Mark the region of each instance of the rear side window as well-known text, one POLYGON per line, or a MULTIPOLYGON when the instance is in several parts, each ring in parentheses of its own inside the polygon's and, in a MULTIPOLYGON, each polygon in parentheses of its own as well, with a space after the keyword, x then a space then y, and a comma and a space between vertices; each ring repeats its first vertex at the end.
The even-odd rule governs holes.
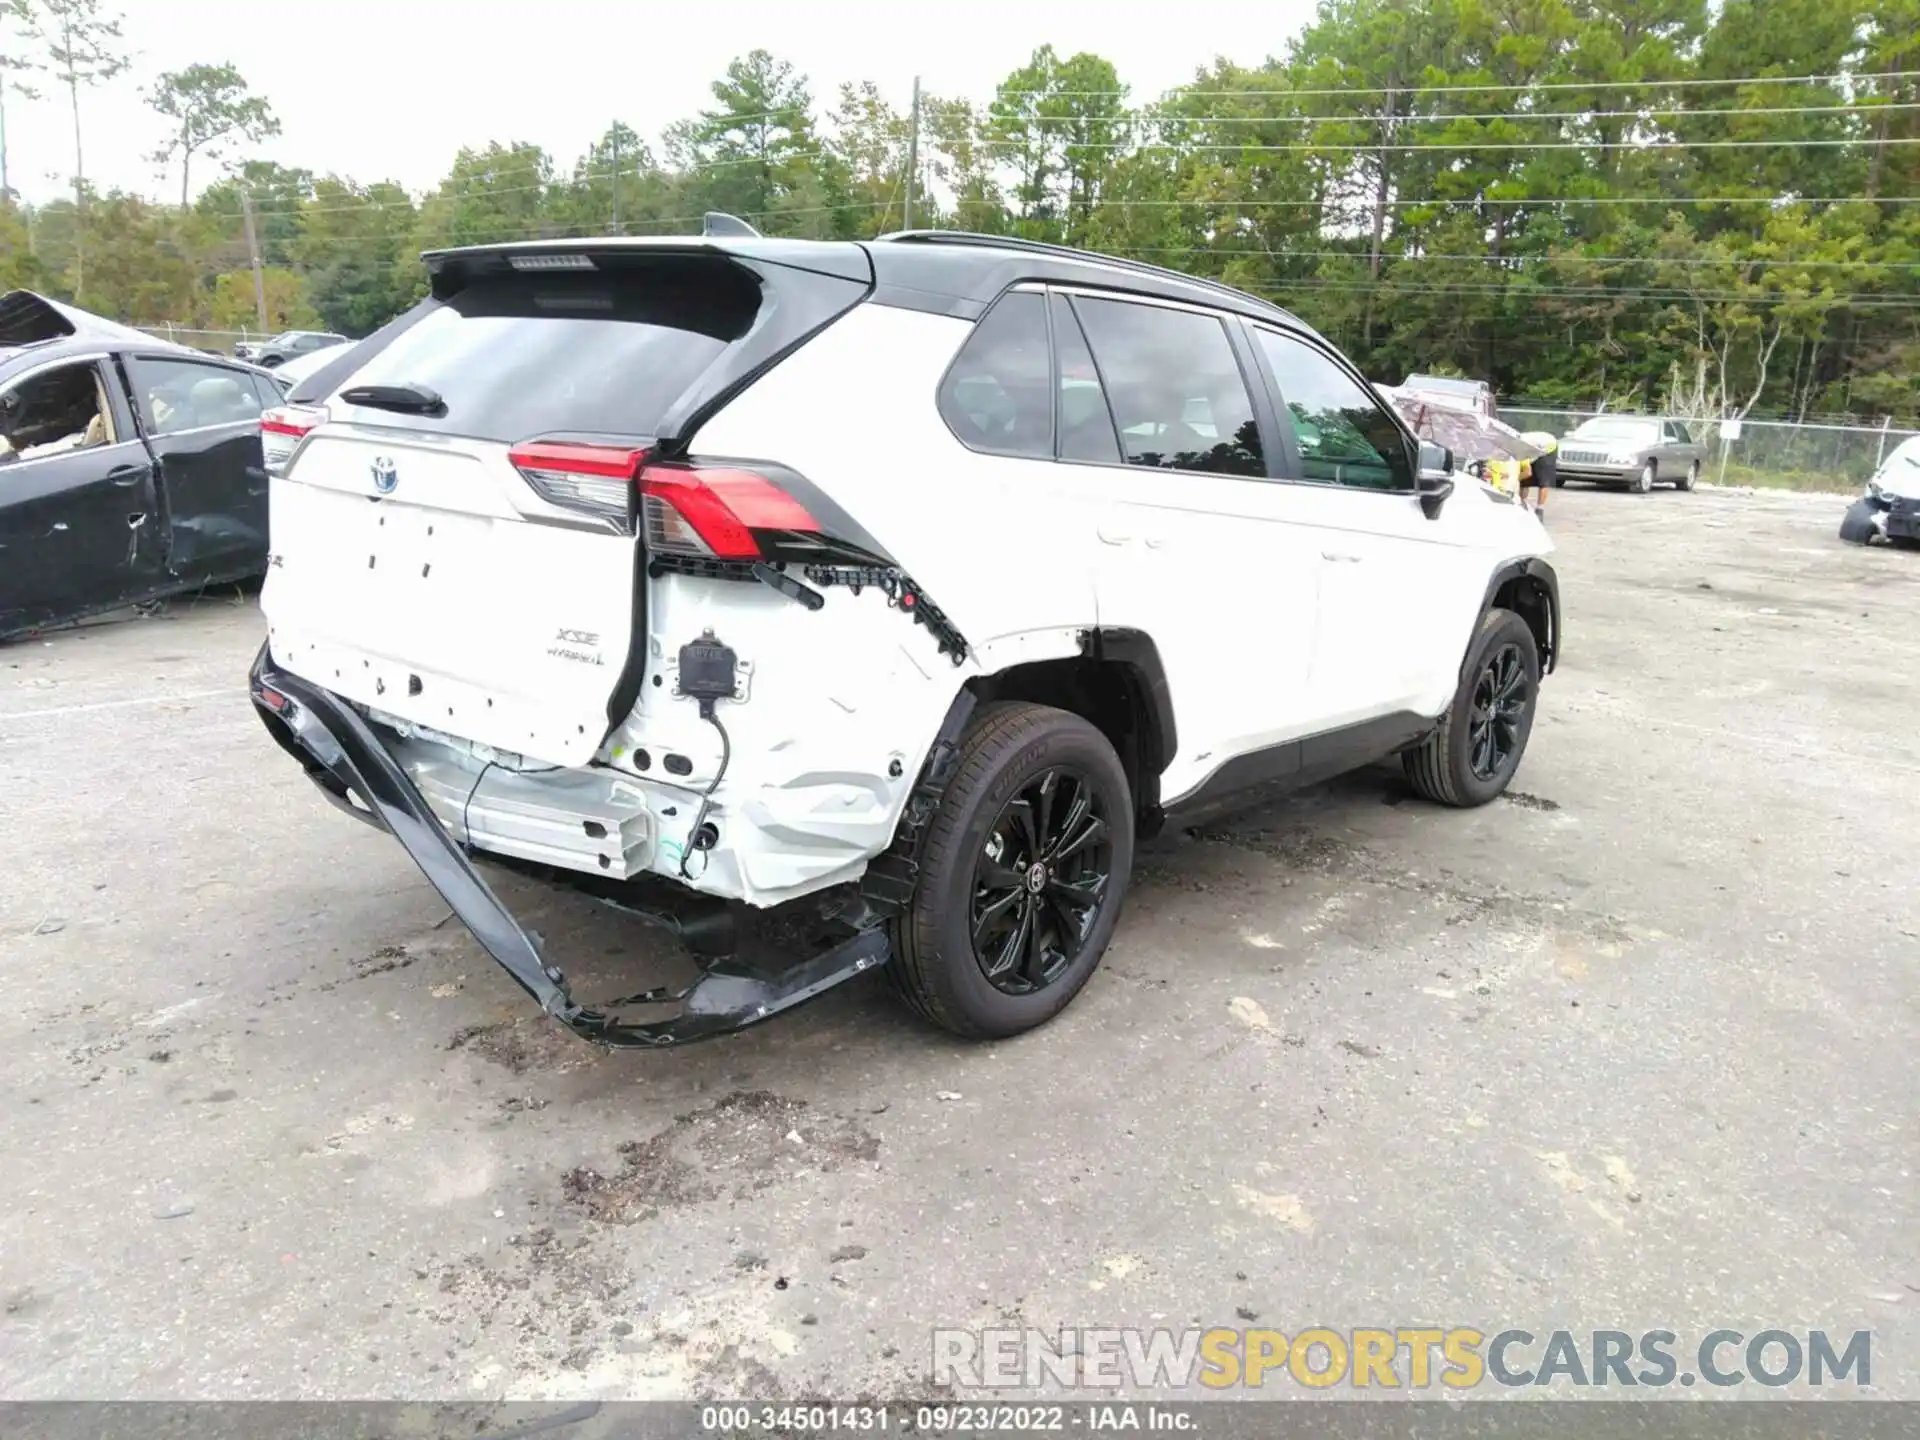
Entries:
POLYGON ((951 429, 971 449, 993 453, 1051 460, 1053 453, 1053 397, 1045 296, 1033 292, 1017 291, 1004 295, 977 324, 951 366, 939 392, 939 410, 951 429))
POLYGON ((1055 294, 1051 299, 1058 376, 1058 456, 1064 460, 1118 464, 1121 458, 1112 417, 1101 380, 1079 324, 1065 296, 1055 294))
POLYGON ((1262 444, 1248 391, 1222 322, 1215 316, 1131 302, 1075 296, 1073 306, 1081 320, 1109 400, 1126 463, 1157 468, 1265 477, 1267 473, 1262 444))
POLYGON ((330 386, 403 385, 427 387, 443 398, 445 413, 430 417, 334 403, 357 419, 511 443, 541 435, 652 437, 673 407, 753 324, 760 309, 760 285, 738 265, 681 257, 653 257, 647 263, 616 270, 489 275, 478 279, 381 345, 362 365, 330 386))
POLYGON ((160 436, 257 420, 262 410, 262 400, 249 373, 194 361, 164 360, 136 357, 131 364, 131 376, 139 411, 154 435, 160 436))

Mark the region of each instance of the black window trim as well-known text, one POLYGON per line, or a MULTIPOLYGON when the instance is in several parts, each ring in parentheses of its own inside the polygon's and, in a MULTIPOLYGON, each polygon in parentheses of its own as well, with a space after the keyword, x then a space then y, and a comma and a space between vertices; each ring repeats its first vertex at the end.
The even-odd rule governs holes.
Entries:
MULTIPOLYGON (((1258 363, 1241 328, 1246 322, 1238 315, 1187 301, 1113 287, 1074 283, 1044 286, 1050 294, 1058 294, 1067 300, 1099 377, 1104 399, 1110 395, 1103 369, 1075 303, 1076 297, 1114 301, 1201 315, 1218 321, 1224 330, 1260 435, 1266 475, 1253 475, 1219 471, 1200 471, 1137 465, 1126 460, 1126 447, 1108 398, 1108 412, 1121 458, 1116 462, 1063 458, 1058 455, 1057 426, 1059 376, 1057 351, 1050 355, 1054 373, 1056 432, 1054 463, 1124 471, 1131 474, 1160 473, 1264 484, 1287 479, 1275 469, 1280 432, 1265 376, 1248 372, 1249 361, 1258 363)), ((1049 302, 1049 335, 1051 344, 1051 306, 1049 302)), ((1009 288, 1035 288, 1031 283, 1009 288)))
MULTIPOLYGON (((101 385, 111 410, 116 439, 109 445, 92 447, 91 454, 131 444, 144 444, 144 432, 136 426, 137 417, 130 393, 123 389, 125 382, 116 352, 109 349, 84 348, 64 354, 36 357, 38 363, 23 365, 0 377, 0 393, 8 392, 17 386, 68 366, 87 365, 94 369, 96 381, 101 385)), ((7 467, 7 473, 17 473, 17 466, 68 458, 87 451, 68 451, 53 455, 18 458, 7 467)))
POLYGON ((249 420, 229 420, 210 425, 200 425, 159 433, 151 428, 139 394, 138 367, 144 363, 191 365, 228 374, 241 382, 247 392, 259 399, 252 369, 209 356, 171 354, 159 351, 131 350, 119 355, 134 422, 141 437, 150 442, 249 424, 258 425, 260 416, 273 406, 263 402, 259 414, 249 420))
POLYGON ((1291 471, 1282 478, 1289 483, 1348 494, 1381 496, 1403 499, 1419 496, 1419 442, 1396 409, 1381 398, 1375 388, 1344 357, 1316 337, 1266 322, 1242 319, 1279 426, 1283 427, 1285 451, 1291 471), (1382 489, 1313 479, 1305 475, 1295 430, 1279 384, 1252 331, 1263 330, 1285 340, 1302 345, 1329 360, 1337 370, 1346 375, 1387 416, 1401 436, 1412 484, 1404 488, 1382 489))

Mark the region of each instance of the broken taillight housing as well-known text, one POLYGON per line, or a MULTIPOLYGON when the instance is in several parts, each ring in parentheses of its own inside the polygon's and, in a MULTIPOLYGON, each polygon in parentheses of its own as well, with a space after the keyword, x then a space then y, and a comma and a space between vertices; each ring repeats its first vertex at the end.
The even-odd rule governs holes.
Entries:
POLYGON ((266 410, 261 417, 263 464, 270 476, 284 476, 297 449, 310 432, 329 418, 324 409, 301 406, 283 406, 266 410))
POLYGON ((687 463, 664 463, 645 465, 640 474, 640 494, 648 548, 652 553, 751 562, 764 558, 763 546, 754 531, 818 534, 821 525, 802 503, 763 472, 742 467, 687 463))

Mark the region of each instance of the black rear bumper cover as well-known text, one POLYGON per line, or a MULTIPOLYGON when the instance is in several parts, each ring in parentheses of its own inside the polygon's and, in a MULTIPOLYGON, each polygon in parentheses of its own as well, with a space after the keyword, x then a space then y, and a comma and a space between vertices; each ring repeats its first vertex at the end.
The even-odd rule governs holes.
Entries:
POLYGON ((713 1037, 763 1021, 891 958, 887 929, 867 928, 836 945, 773 973, 724 958, 713 961, 689 989, 674 993, 650 991, 596 1009, 575 1002, 562 971, 546 960, 537 937, 520 927, 365 720, 353 707, 325 690, 276 667, 264 644, 251 670, 250 690, 257 712, 277 743, 299 762, 328 798, 360 819, 391 832, 487 953, 554 1019, 584 1039, 615 1048, 652 1048, 713 1037), (665 1020, 624 1023, 616 1013, 627 1006, 677 1003, 681 1013, 665 1020))

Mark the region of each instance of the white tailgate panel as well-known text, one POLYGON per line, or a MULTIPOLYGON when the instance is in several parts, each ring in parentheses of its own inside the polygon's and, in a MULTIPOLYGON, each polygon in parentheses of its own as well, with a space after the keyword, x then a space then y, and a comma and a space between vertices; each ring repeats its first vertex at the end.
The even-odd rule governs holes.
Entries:
POLYGON ((606 706, 626 658, 632 626, 637 540, 526 517, 547 510, 504 457, 441 443, 412 446, 391 439, 321 432, 295 458, 292 478, 274 478, 270 493, 271 565, 262 598, 275 662, 334 693, 424 725, 554 765, 579 766, 591 760, 607 729, 606 706), (401 479, 391 497, 376 496, 371 479, 375 457, 391 460, 401 479))

